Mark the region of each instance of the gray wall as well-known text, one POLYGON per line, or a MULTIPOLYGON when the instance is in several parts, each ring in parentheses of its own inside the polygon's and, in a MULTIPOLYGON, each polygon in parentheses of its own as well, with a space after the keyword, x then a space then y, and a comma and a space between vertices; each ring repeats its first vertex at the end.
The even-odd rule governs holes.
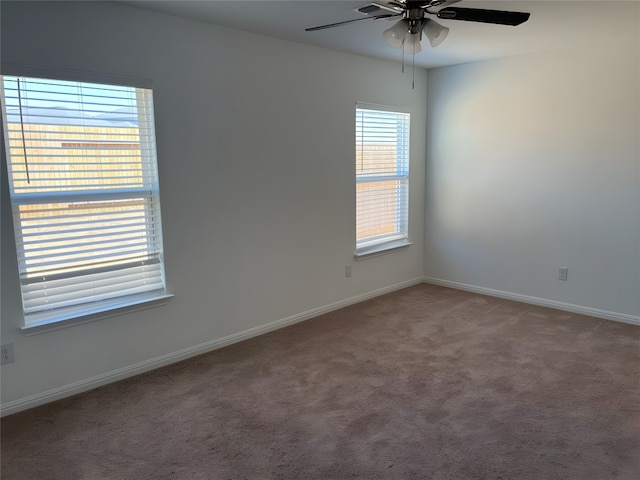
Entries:
POLYGON ((428 142, 426 188, 426 238, 425 275, 441 283, 500 294, 506 293, 534 297, 625 320, 640 321, 640 77, 639 3, 635 2, 615 2, 616 22, 588 35, 580 46, 558 46, 558 50, 428 71, 428 142), (569 267, 569 281, 558 281, 558 267, 569 267))
POLYGON ((327 308, 383 290, 421 280, 423 270, 425 133, 426 129, 426 71, 416 71, 416 88, 412 91, 410 74, 402 74, 399 64, 325 50, 149 12, 121 5, 86 2, 56 3, 2 2, 2 62, 143 77, 153 79, 168 290, 176 295, 169 305, 32 336, 20 332, 21 310, 6 181, 2 182, 2 343, 14 342, 16 362, 2 366, 2 404, 14 410, 125 376, 196 351, 230 336, 318 309, 327 308), (406 250, 354 263, 355 225, 354 121, 356 101, 399 106, 412 112, 411 139, 410 238, 415 244, 406 250), (353 263, 353 278, 345 278, 344 265, 353 263))

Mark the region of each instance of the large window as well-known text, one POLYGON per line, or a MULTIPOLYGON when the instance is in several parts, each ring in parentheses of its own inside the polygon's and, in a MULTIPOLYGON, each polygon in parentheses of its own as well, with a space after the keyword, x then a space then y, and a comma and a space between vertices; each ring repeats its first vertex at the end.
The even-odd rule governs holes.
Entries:
POLYGON ((365 255, 408 245, 408 191, 409 169, 409 130, 410 118, 409 114, 359 104, 356 108, 356 255, 365 255))
POLYGON ((162 242, 152 94, 150 89, 115 85, 2 75, 0 89, 8 174, 25 323, 29 327, 125 307, 166 296, 162 255, 162 242))

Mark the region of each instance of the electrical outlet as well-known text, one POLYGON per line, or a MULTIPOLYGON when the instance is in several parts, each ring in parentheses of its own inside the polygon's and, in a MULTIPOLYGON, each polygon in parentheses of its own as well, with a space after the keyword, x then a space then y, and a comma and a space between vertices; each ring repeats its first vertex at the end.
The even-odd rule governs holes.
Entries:
POLYGON ((14 354, 13 343, 7 343, 9 344, 4 344, 0 346, 0 364, 4 364, 11 363, 15 361, 14 354))
POLYGON ((352 275, 352 266, 350 265, 346 265, 345 268, 345 276, 346 278, 350 278, 352 275))
POLYGON ((560 269, 559 267, 558 279, 562 281, 567 281, 568 279, 568 268, 566 267, 561 267, 560 269))

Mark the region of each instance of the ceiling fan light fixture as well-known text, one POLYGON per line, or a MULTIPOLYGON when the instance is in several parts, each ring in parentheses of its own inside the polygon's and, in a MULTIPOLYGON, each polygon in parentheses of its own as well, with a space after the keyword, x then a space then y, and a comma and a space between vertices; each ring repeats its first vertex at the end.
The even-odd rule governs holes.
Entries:
POLYGON ((429 41, 432 47, 436 47, 440 45, 447 37, 449 32, 449 28, 445 27, 430 19, 425 19, 424 21, 423 30, 429 41))
POLYGON ((420 33, 416 34, 406 34, 403 45, 403 50, 405 54, 413 55, 419 53, 422 49, 420 42, 420 33))
POLYGON ((408 31, 408 25, 407 20, 403 19, 394 24, 393 26, 388 29, 384 31, 383 36, 384 39, 389 46, 393 48, 399 48, 403 47, 404 40, 407 35, 408 31))

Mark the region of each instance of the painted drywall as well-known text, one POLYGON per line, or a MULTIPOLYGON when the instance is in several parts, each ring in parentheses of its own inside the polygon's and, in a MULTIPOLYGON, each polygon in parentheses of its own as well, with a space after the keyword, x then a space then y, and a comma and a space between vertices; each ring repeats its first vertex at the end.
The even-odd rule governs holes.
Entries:
POLYGON ((2 184, 2 280, 1 285, 2 343, 14 343, 16 362, 2 366, 2 405, 37 399, 74 385, 161 358, 287 318, 421 278, 423 270, 426 71, 416 70, 416 88, 411 90, 411 73, 403 74, 398 64, 291 43, 115 4, 88 2, 2 2, 2 62, 148 78, 153 80, 167 281, 174 299, 165 306, 32 336, 20 332, 21 309, 6 180, 2 184), (411 112, 410 238, 414 246, 391 254, 354 262, 355 219, 354 150, 354 118, 356 101, 398 106, 411 112), (353 276, 345 279, 346 264, 353 264, 353 276))
POLYGON ((425 276, 450 284, 529 296, 638 319, 640 312, 640 164, 640 18, 638 2, 610 2, 618 18, 579 45, 558 45, 554 51, 458 66, 429 70, 425 276), (568 281, 558 281, 558 267, 569 267, 568 281))

